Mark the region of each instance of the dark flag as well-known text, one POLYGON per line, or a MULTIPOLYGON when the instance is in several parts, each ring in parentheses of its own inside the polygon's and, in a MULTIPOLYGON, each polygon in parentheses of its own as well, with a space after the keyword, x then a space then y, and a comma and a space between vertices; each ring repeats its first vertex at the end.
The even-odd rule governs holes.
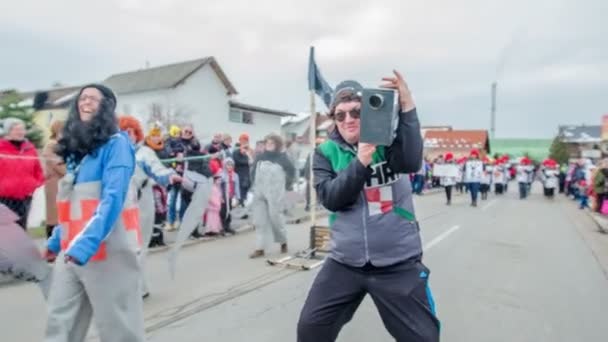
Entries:
POLYGON ((333 94, 333 90, 322 76, 320 71, 315 61, 314 56, 314 47, 311 47, 310 50, 309 65, 308 76, 309 86, 309 90, 314 91, 317 95, 321 97, 328 108, 330 106, 333 94))

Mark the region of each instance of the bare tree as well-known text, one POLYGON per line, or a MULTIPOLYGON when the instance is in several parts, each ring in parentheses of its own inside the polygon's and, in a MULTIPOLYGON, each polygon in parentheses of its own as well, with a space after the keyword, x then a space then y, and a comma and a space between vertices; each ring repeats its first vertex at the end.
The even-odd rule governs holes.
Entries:
POLYGON ((190 123, 192 117, 192 113, 193 112, 182 106, 178 107, 174 110, 171 110, 171 108, 165 108, 162 104, 156 103, 151 103, 149 107, 149 114, 147 122, 148 125, 160 124, 164 128, 168 128, 172 125, 176 125, 181 126, 185 124, 190 123))

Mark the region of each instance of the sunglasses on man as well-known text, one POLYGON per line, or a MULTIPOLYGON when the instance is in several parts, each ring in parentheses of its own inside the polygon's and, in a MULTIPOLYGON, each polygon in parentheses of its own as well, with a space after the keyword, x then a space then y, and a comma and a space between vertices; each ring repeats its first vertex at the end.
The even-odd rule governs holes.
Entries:
POLYGON ((334 117, 337 122, 341 122, 345 120, 347 113, 351 118, 355 119, 359 119, 360 117, 360 109, 355 108, 349 111, 337 111, 334 115, 334 117))

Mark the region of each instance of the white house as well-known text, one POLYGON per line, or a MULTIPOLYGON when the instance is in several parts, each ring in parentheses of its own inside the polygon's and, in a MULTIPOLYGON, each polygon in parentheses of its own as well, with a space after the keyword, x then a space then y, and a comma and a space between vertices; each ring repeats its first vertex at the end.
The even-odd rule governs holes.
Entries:
POLYGON ((181 124, 190 123, 194 126, 195 132, 204 145, 215 132, 230 133, 235 139, 238 135, 245 132, 249 134, 252 142, 261 140, 267 133, 281 133, 281 118, 296 115, 294 114, 242 103, 235 100, 237 92, 213 56, 200 59, 139 70, 110 76, 104 83, 114 91, 118 98, 117 112, 135 116, 147 125, 159 121, 166 129, 169 124, 181 124))

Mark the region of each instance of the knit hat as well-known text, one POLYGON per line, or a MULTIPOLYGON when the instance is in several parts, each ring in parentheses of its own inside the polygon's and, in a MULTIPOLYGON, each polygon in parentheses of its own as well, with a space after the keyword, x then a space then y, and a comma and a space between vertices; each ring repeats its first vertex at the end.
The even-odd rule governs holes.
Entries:
POLYGON ((453 153, 449 152, 447 153, 446 153, 444 158, 446 162, 451 161, 455 158, 454 157, 453 153))
POLYGON ((476 149, 472 149, 470 152, 470 157, 475 157, 479 158, 480 155, 478 150, 476 149))
POLYGON ((341 98, 345 92, 351 92, 356 97, 361 98, 363 89, 362 85, 356 81, 352 80, 347 80, 340 83, 336 86, 335 91, 332 97, 331 104, 329 107, 332 114, 336 107, 340 102, 341 98))
POLYGON ((25 125, 25 123, 20 119, 12 117, 10 117, 0 121, 0 136, 2 136, 7 135, 14 126, 17 125, 22 124, 20 125, 25 125))
POLYGON ((245 141, 249 141, 250 137, 249 138, 249 134, 245 133, 241 133, 243 134, 240 134, 238 139, 239 141, 240 142, 245 141))

